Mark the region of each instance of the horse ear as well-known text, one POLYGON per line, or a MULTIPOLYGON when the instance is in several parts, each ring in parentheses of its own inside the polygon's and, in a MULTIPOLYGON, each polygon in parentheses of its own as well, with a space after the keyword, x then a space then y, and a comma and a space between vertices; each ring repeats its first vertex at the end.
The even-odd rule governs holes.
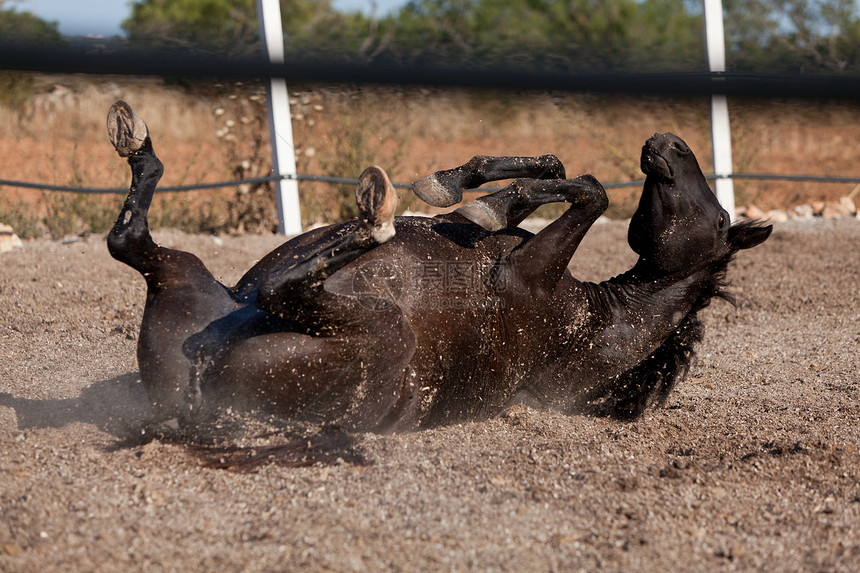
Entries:
POLYGON ((772 225, 762 225, 757 221, 752 220, 743 222, 733 225, 730 229, 728 235, 728 242, 734 250, 748 249, 757 246, 766 240, 771 234, 773 227, 772 225))

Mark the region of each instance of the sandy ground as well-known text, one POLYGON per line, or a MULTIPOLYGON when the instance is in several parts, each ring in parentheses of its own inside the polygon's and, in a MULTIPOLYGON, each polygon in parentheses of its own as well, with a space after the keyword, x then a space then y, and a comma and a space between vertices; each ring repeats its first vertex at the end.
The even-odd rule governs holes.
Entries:
MULTIPOLYGON (((38 240, 0 259, 0 571, 161 570, 457 571, 690 570, 860 571, 860 410, 858 380, 860 320, 860 221, 815 220, 780 224, 764 246, 742 253, 731 271, 738 308, 718 300, 704 313, 708 330, 694 371, 663 407, 630 424, 517 407, 492 420, 400 435, 357 435, 355 448, 367 462, 293 468, 269 465, 246 474, 208 468, 179 445, 133 440, 150 415, 135 363, 135 339, 144 300, 143 279, 109 257, 101 237, 64 243, 38 240)), ((274 237, 213 238, 164 232, 157 239, 195 252, 229 282, 279 241, 274 237)), ((574 261, 575 274, 588 280, 607 278, 632 263, 622 223, 595 226, 574 261)))

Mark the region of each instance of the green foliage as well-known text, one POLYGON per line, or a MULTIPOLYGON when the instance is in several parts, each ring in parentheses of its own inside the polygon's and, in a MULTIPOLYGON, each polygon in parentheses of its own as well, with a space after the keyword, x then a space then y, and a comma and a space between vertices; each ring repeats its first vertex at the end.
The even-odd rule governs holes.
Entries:
POLYGON ((413 0, 389 23, 395 37, 393 49, 413 54, 420 53, 448 59, 495 60, 512 57, 524 66, 538 63, 570 69, 589 68, 641 69, 690 68, 701 62, 703 56, 700 18, 686 9, 684 0, 571 0, 567 3, 548 0, 413 0))
POLYGON ((33 207, 21 201, 13 203, 5 197, 0 197, 0 222, 12 226, 16 234, 23 239, 39 238, 43 232, 38 218, 34 213, 33 207))
POLYGON ((254 8, 254 0, 145 0, 133 3, 131 16, 122 23, 131 43, 148 47, 174 47, 211 49, 241 54, 254 47, 257 42, 257 21, 254 8))
MULTIPOLYGON (((24 12, 18 12, 13 9, 3 9, 5 4, 4 0, 0 0, 0 46, 6 44, 43 46, 62 43, 62 37, 58 30, 56 22, 46 22, 31 14, 24 12)), ((33 94, 33 82, 32 75, 26 73, 10 71, 0 71, 0 104, 16 111, 20 110, 33 94)))
POLYGON ((21 111, 33 95, 35 82, 32 75, 27 73, 10 71, 0 71, 0 105, 1 105, 16 111, 21 111))
MULTIPOLYGON (((698 16, 686 9, 684 0, 572 0, 566 3, 549 0, 414 0, 398 13, 377 21, 357 13, 339 13, 332 8, 330 0, 283 0, 282 9, 286 47, 293 52, 325 54, 364 60, 387 56, 404 62, 433 57, 437 61, 482 61, 513 57, 526 66, 538 61, 567 68, 589 66, 625 68, 690 67, 702 61, 702 34, 698 16)), ((132 43, 145 45, 197 47, 246 53, 257 48, 255 5, 254 0, 144 0, 134 3, 131 17, 123 23, 132 43)))
POLYGON ((18 12, 13 9, 2 9, 5 3, 0 0, 0 43, 15 44, 27 44, 42 45, 61 42, 62 37, 58 30, 57 23, 45 21, 27 12, 18 12))
MULTIPOLYGON (((385 58, 404 64, 469 65, 491 64, 572 71, 583 70, 673 71, 704 70, 705 61, 700 2, 691 0, 412 0, 399 11, 381 19, 333 10, 330 0, 281 0, 286 48, 294 54, 304 57, 336 56, 342 60, 363 61, 385 58)), ((855 0, 724 0, 729 68, 736 71, 857 72, 860 67, 860 21, 855 0)), ((255 0, 138 0, 124 25, 133 44, 193 47, 242 54, 259 53, 255 0)))
MULTIPOLYGON (((123 24, 132 45, 165 48, 190 48, 228 52, 234 56, 259 53, 258 21, 255 0, 139 0, 132 4, 132 14, 123 24)), ((358 14, 341 14, 333 9, 329 0, 281 0, 281 11, 286 43, 293 49, 321 48, 357 51, 368 20, 358 14)))
MULTIPOLYGON (((376 94, 355 93, 350 99, 349 108, 351 113, 344 114, 336 129, 336 136, 329 139, 326 146, 326 153, 319 158, 323 172, 351 177, 358 177, 364 169, 373 164, 383 155, 383 147, 387 140, 398 140, 403 136, 394 119, 378 113, 374 114, 370 113, 370 102, 376 94)), ((356 217, 358 212, 355 200, 355 184, 333 184, 331 187, 334 192, 337 211, 329 213, 329 217, 342 220, 356 217)), ((390 178, 396 179, 398 166, 402 157, 404 145, 401 140, 392 154, 386 154, 385 169, 390 178)))
POLYGON ((42 222, 44 227, 53 238, 60 238, 71 235, 82 235, 92 233, 99 234, 106 233, 112 226, 116 218, 116 207, 111 197, 99 195, 92 195, 76 193, 68 193, 46 192, 43 197, 47 213, 42 222))

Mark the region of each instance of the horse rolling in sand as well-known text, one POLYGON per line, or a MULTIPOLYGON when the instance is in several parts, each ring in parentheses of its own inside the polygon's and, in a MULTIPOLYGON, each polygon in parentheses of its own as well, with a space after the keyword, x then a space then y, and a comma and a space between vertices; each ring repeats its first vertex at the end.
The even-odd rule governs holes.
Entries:
POLYGON ((459 168, 438 172, 413 184, 416 194, 431 204, 442 206, 458 203, 464 190, 498 179, 516 179, 511 185, 439 217, 395 217, 396 193, 384 171, 376 166, 365 170, 356 188, 359 218, 313 230, 291 239, 260 260, 232 288, 219 283, 195 255, 158 246, 150 236, 146 214, 163 170, 144 122, 122 101, 113 104, 108 116, 109 137, 120 155, 127 158, 132 174, 130 191, 107 241, 111 255, 143 274, 148 290, 137 350, 141 377, 158 418, 193 425, 200 415, 220 406, 259 408, 304 420, 333 423, 348 429, 380 431, 418 428, 494 416, 517 399, 569 411, 633 419, 652 404, 660 404, 686 374, 704 329, 696 314, 715 297, 729 298, 724 290, 727 265, 738 251, 756 246, 768 238, 772 227, 749 221, 732 225, 711 191, 688 145, 672 134, 655 134, 643 147, 640 166, 647 177, 638 208, 629 225, 628 243, 640 257, 631 270, 599 284, 575 280, 567 266, 586 232, 609 205, 603 186, 590 174, 568 179, 557 157, 477 157, 459 168), (567 211, 535 235, 516 226, 542 203, 567 202, 567 211))

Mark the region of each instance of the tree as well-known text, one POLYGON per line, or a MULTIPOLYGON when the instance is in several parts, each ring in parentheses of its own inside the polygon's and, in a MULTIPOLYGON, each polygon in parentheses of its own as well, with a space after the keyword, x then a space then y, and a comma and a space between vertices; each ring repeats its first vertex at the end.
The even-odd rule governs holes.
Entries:
POLYGON ((224 50, 241 53, 246 51, 257 42, 257 21, 254 9, 254 0, 145 0, 133 3, 131 16, 122 24, 132 44, 154 47, 191 47, 212 50, 224 50))
MULTIPOLYGON (((404 64, 430 62, 436 65, 486 65, 534 67, 564 71, 591 70, 681 71, 705 69, 703 29, 700 3, 696 0, 411 0, 398 12, 381 19, 333 10, 331 0, 281 0, 286 49, 296 55, 366 61, 385 57, 404 64)), ((860 27, 855 0, 725 0, 728 66, 733 71, 857 72, 860 67, 860 27)), ((255 0, 138 0, 124 26, 133 45, 186 47, 247 55, 259 53, 255 0)))
POLYGON ((395 50, 410 53, 424 53, 447 59, 494 60, 519 61, 526 66, 539 61, 568 68, 633 69, 680 68, 701 67, 703 63, 701 20, 687 8, 685 0, 570 0, 566 2, 550 0, 412 0, 398 15, 393 25, 395 50))
MULTIPOLYGON (((47 22, 29 13, 15 11, 13 7, 8 9, 6 0, 0 0, 0 47, 4 44, 33 45, 42 46, 62 43, 62 37, 55 22, 47 22)), ((0 70, 0 104, 11 109, 20 111, 32 95, 34 83, 32 74, 23 72, 7 71, 0 70)))
POLYGON ((853 0, 725 0, 729 69, 737 71, 773 71, 819 73, 856 72, 860 71, 860 22, 857 5, 853 0))
POLYGON ((18 12, 13 8, 6 7, 6 0, 0 0, 0 43, 29 43, 41 45, 60 42, 62 37, 58 30, 57 22, 48 22, 26 12, 18 12))
MULTIPOLYGON (((132 15, 122 24, 132 44, 159 47, 182 47, 225 52, 235 55, 259 52, 258 20, 255 0, 139 0, 132 5, 132 15)), ((361 32, 354 32, 367 22, 360 14, 341 14, 333 9, 330 0, 281 0, 281 9, 287 49, 309 49, 321 47, 350 45, 354 49, 360 42, 361 32)))

